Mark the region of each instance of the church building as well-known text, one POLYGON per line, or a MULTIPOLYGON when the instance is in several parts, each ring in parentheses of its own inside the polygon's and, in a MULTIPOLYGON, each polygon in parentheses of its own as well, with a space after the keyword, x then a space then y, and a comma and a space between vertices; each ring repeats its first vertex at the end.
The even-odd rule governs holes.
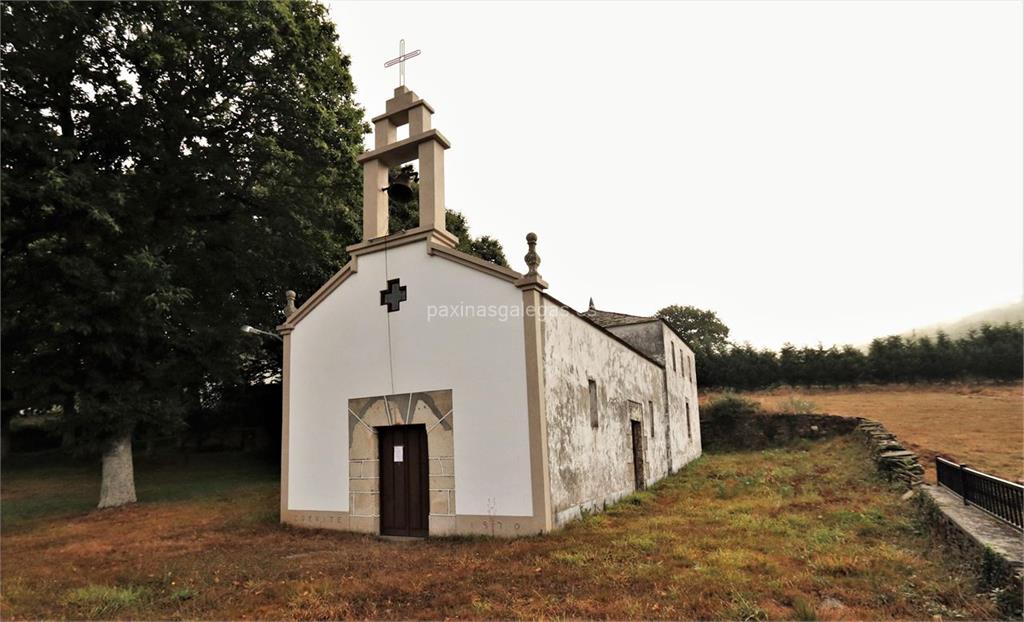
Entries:
POLYGON ((277 328, 284 340, 281 521, 293 525, 410 537, 457 534, 524 535, 550 531, 590 511, 596 511, 682 467, 701 454, 694 355, 682 340, 663 320, 590 309, 581 314, 550 295, 540 273, 536 234, 528 234, 525 274, 455 250, 457 238, 445 229, 444 156, 450 142, 431 125, 432 106, 401 85, 374 123, 375 147, 357 158, 363 168, 363 240, 347 248, 352 259, 296 309, 294 292, 288 292, 285 322, 277 328), (389 231, 388 197, 390 168, 419 161, 419 227, 402 231, 389 231), (408 124, 408 138, 398 139, 397 128, 408 124))

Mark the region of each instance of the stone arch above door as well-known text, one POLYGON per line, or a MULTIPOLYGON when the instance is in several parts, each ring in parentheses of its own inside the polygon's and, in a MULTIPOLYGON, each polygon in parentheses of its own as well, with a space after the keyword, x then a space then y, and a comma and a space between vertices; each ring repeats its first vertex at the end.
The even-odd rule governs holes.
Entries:
POLYGON ((427 391, 349 399, 348 405, 349 451, 349 505, 350 529, 377 534, 379 527, 379 465, 377 427, 399 425, 424 424, 427 429, 430 509, 429 516, 431 534, 449 533, 455 528, 454 423, 452 390, 427 391))

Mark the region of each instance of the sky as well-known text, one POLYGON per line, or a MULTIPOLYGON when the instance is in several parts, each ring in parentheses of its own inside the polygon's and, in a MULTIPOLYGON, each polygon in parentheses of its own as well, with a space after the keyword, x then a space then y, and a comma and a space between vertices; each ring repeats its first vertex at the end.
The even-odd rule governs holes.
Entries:
POLYGON ((1024 2, 988 2, 648 2, 328 2, 343 52, 351 56, 358 101, 370 117, 380 114, 398 82, 398 70, 382 65, 398 54, 399 39, 423 53, 406 64, 407 85, 436 109, 432 124, 452 142, 445 161, 446 205, 467 215, 473 235, 490 235, 501 242, 512 267, 524 272, 525 233, 535 231, 549 294, 582 311, 592 296, 598 308, 646 316, 671 303, 714 310, 731 329, 731 339, 757 346, 854 344, 1022 300, 1024 285, 1024 2))

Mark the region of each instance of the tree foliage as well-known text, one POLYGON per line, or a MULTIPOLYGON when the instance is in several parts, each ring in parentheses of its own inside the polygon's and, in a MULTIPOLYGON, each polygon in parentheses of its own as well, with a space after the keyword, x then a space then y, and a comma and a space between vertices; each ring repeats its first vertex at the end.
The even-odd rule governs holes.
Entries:
POLYGON ((694 351, 704 354, 720 351, 728 345, 729 328, 720 320, 714 311, 706 310, 691 306, 670 305, 658 311, 656 315, 670 325, 694 351))
MULTIPOLYGON (((25 409, 64 412, 65 437, 88 452, 126 435, 179 433, 185 423, 195 431, 209 429, 209 420, 247 402, 246 395, 280 373, 279 343, 240 333, 242 323, 268 328, 280 323, 284 289, 310 294, 348 260, 344 247, 360 240, 361 173, 355 161, 369 128, 354 97, 348 58, 339 51, 335 29, 321 3, 276 0, 264 2, 146 3, 2 3, 2 226, 3 420, 25 409)), ((447 222, 461 249, 504 265, 500 244, 488 237, 472 238, 465 217, 449 212, 447 222)))
MULTIPOLYGON (((500 242, 487 235, 475 238, 471 235, 468 221, 462 213, 454 210, 446 210, 446 229, 458 238, 456 249, 502 266, 509 267, 500 242)), ((418 184, 414 180, 411 184, 413 191, 413 199, 403 203, 389 199, 389 230, 393 232, 411 229, 419 226, 418 184)), ((393 182, 402 175, 413 175, 413 168, 410 164, 389 170, 389 183, 393 182)))
POLYGON ((847 386, 862 383, 906 383, 971 379, 1013 380, 1024 377, 1024 323, 997 325, 984 325, 955 340, 940 332, 935 338, 890 336, 873 340, 866 351, 848 345, 825 348, 821 346, 800 348, 787 344, 777 352, 768 349, 756 350, 748 344, 733 345, 697 360, 701 385, 750 389, 782 384, 796 386, 847 386))
POLYGON ((278 364, 275 348, 238 332, 241 324, 272 326, 279 322, 284 288, 311 292, 344 262, 344 245, 357 240, 360 173, 354 160, 367 130, 361 109, 354 104, 349 62, 336 45, 336 33, 321 4, 274 1, 214 3, 3 3, 2 174, 4 385, 11 392, 4 408, 60 404, 82 447, 92 447, 133 429, 174 430, 185 413, 214 398, 219 386, 274 372, 278 364))
POLYGON ((678 332, 694 351, 699 380, 702 386, 753 389, 785 384, 795 386, 839 386, 870 382, 883 383, 980 379, 1010 380, 1024 377, 1024 323, 984 324, 955 340, 940 331, 936 336, 911 337, 889 336, 873 340, 866 351, 849 345, 828 347, 820 346, 799 348, 787 343, 778 351, 755 348, 748 343, 737 344, 728 341, 729 329, 714 312, 689 306, 672 305, 661 309, 657 314, 678 332))

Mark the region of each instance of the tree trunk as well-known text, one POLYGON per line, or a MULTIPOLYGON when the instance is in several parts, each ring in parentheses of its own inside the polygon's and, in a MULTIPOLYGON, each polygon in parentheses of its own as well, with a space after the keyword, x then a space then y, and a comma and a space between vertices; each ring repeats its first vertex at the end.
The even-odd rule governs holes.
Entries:
MULTIPOLYGON (((0 449, 0 456, 7 457, 11 449, 12 444, 11 435, 11 424, 18 410, 10 407, 0 412, 0 421, 2 421, 2 431, 0 431, 0 441, 2 445, 0 449)), ((12 401, 9 394, 5 393, 3 399, 8 402, 12 401)))
POLYGON ((4 415, 2 418, 2 431, 0 431, 0 457, 6 458, 10 451, 11 447, 10 417, 4 415))
POLYGON ((104 453, 102 459, 102 475, 99 508, 114 507, 136 502, 133 468, 131 434, 129 433, 113 440, 104 453))

